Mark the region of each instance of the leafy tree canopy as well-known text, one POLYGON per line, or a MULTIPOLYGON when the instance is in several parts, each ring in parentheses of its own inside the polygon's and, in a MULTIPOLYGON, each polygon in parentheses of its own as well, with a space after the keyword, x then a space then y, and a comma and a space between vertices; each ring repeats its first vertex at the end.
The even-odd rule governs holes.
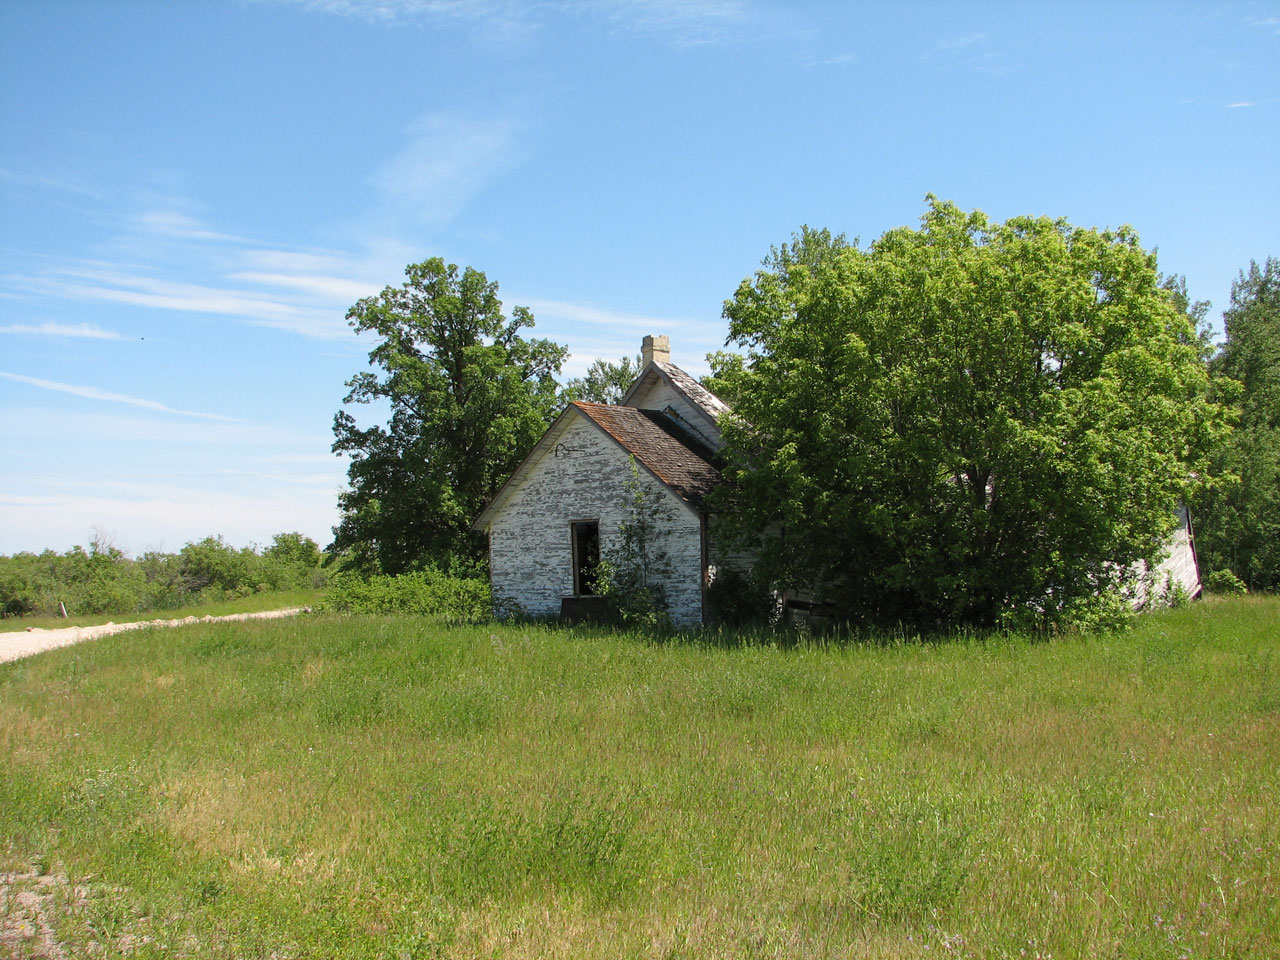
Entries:
POLYGON ((313 567, 320 563, 322 555, 316 542, 302 533, 295 531, 274 535, 271 546, 262 551, 263 556, 273 559, 313 567))
POLYGON ((1213 571, 1230 570, 1252 590, 1280 589, 1280 260, 1269 257, 1261 268, 1256 261, 1233 284, 1230 307, 1223 314, 1227 340, 1211 365, 1215 373, 1238 383, 1242 392, 1241 420, 1237 429, 1215 452, 1214 465, 1218 472, 1239 477, 1239 484, 1209 490, 1199 511, 1198 542, 1202 562, 1213 571))
POLYGON ((931 197, 920 227, 892 229, 866 249, 824 231, 806 230, 771 255, 725 306, 730 339, 746 356, 713 358, 714 388, 736 405, 725 427, 728 524, 761 555, 761 572, 780 587, 816 586, 844 617, 919 626, 1081 622, 1115 600, 1135 562, 1161 553, 1180 501, 1207 469, 1206 453, 1225 428, 1225 411, 1209 397, 1209 381, 1188 307, 1162 286, 1153 255, 1143 250, 1132 230, 1096 231, 1045 218, 1019 217, 1000 224, 931 197))
POLYGON ((567 350, 547 340, 522 338, 520 331, 535 324, 529 309, 516 306, 506 318, 496 285, 481 272, 432 259, 406 267, 407 282, 355 303, 347 315, 353 329, 377 338, 368 360, 375 371, 359 373, 349 381, 345 403, 384 403, 391 408, 387 424, 362 429, 345 409, 334 417, 335 452, 350 456, 349 489, 340 495, 341 518, 331 550, 346 551, 356 568, 393 574, 434 564, 449 567, 481 560, 484 544, 469 528, 475 516, 547 427, 558 405, 556 379, 567 350))
POLYGON ((565 402, 581 401, 612 404, 620 403, 627 390, 640 374, 640 356, 633 358, 624 356, 616 363, 597 358, 588 369, 585 377, 571 379, 565 386, 563 397, 565 402))

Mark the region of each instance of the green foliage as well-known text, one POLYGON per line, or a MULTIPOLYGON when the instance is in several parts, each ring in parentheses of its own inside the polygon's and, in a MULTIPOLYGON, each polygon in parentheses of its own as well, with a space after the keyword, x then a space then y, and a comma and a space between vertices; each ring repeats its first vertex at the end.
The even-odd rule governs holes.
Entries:
POLYGON ((768 624, 774 619, 777 611, 777 604, 767 585, 760 582, 753 572, 729 568, 718 569, 707 590, 707 600, 713 623, 731 627, 768 624))
POLYGON ((1162 276, 1159 284, 1169 297, 1171 305, 1188 319, 1195 331, 1196 341, 1202 357, 1206 361, 1216 352, 1212 341, 1213 333, 1206 319, 1211 306, 1210 301, 1191 301, 1185 276, 1179 275, 1162 276))
POLYGON ((263 556, 273 560, 300 565, 306 567, 318 567, 324 557, 315 541, 298 532, 276 534, 273 538, 272 545, 263 551, 263 556))
POLYGON ((275 546, 260 554, 252 547, 236 549, 218 535, 187 543, 177 555, 149 551, 135 560, 97 535, 87 550, 79 545, 62 554, 48 549, 40 554, 22 553, 0 559, 0 611, 4 617, 60 615, 64 606, 69 617, 105 613, 129 615, 268 592, 320 587, 328 575, 318 568, 319 555, 302 549, 308 544, 313 552, 315 543, 297 533, 276 535, 275 546))
POLYGON ((1191 597, 1186 587, 1180 582, 1174 579, 1172 575, 1168 575, 1159 596, 1160 604, 1165 607, 1172 609, 1179 609, 1188 605, 1191 601, 1191 597))
POLYGON ((419 615, 441 623, 460 624, 487 622, 491 616, 490 586, 487 578, 472 576, 455 576, 439 570, 429 568, 404 574, 364 576, 354 571, 338 573, 330 579, 321 605, 323 609, 347 613, 399 613, 419 615))
POLYGON ((602 557, 596 572, 596 591, 606 599, 611 619, 625 626, 642 629, 667 629, 670 624, 667 601, 662 581, 671 573, 670 561, 661 543, 661 530, 669 518, 660 498, 647 489, 641 478, 633 456, 630 462, 631 475, 625 483, 625 517, 618 525, 618 537, 602 550, 602 557))
POLYGON ((747 351, 741 362, 715 358, 714 388, 735 403, 735 416, 724 423, 727 486, 722 501, 740 540, 759 551, 761 576, 781 588, 816 585, 842 617, 879 624, 1057 626, 1102 620, 1123 605, 1104 599, 1131 588, 1135 562, 1162 551, 1180 501, 1209 476, 1208 450, 1225 429, 1226 411, 1212 401, 1194 323, 1130 228, 1100 232, 1045 218, 1018 217, 1001 224, 932 198, 919 229, 893 229, 864 250, 828 233, 808 230, 772 255, 725 306, 731 341, 747 351))
POLYGON ((1203 585, 1207 592, 1218 595, 1242 595, 1249 593, 1246 584, 1228 568, 1213 571, 1204 578, 1203 585))
POLYGON ((185 593, 199 593, 212 588, 224 594, 241 595, 257 592, 266 586, 259 575, 263 570, 260 556, 250 546, 237 551, 219 535, 186 544, 179 553, 180 576, 185 593))
POLYGON ((496 285, 470 266, 459 275, 458 267, 435 258, 406 267, 407 282, 355 303, 346 316, 357 333, 372 334, 376 341, 368 362, 378 371, 359 373, 348 382, 347 404, 383 403, 391 408, 387 425, 362 428, 345 409, 335 416, 333 451, 348 456, 350 489, 340 495, 341 518, 331 549, 348 555, 351 565, 365 572, 400 573, 422 566, 474 561, 484 555, 484 540, 469 527, 487 501, 546 429, 558 407, 556 376, 567 350, 547 340, 524 340, 519 332, 535 323, 527 308, 515 307, 509 319, 504 316, 496 285))
POLYGON ((1239 426, 1215 451, 1213 470, 1239 480, 1208 489, 1197 510, 1197 546, 1207 567, 1235 570, 1250 591, 1280 590, 1280 259, 1268 258, 1261 268, 1255 261, 1233 284, 1230 308, 1223 313, 1227 341, 1211 363, 1221 391, 1232 400, 1239 389, 1242 401, 1239 426))
POLYGON ((641 357, 623 357, 616 363, 597 358, 588 369, 585 377, 572 379, 566 384, 562 397, 564 402, 582 401, 609 404, 619 404, 627 390, 639 375, 641 357))

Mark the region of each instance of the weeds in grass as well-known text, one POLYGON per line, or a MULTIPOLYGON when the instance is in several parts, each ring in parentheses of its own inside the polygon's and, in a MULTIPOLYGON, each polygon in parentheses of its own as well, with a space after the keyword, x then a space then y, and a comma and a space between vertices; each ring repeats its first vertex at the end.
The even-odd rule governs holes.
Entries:
POLYGON ((189 617, 217 616, 310 606, 318 602, 323 592, 317 588, 263 592, 235 598, 216 600, 206 600, 171 609, 158 610, 130 615, 114 614, 97 614, 77 615, 72 618, 63 618, 59 616, 27 616, 0 619, 0 631, 19 631, 30 627, 40 629, 58 629, 69 626, 90 626, 113 622, 126 622, 156 619, 183 619, 189 617))
POLYGON ((0 667, 0 868, 70 879, 45 911, 61 942, 82 953, 93 940, 111 955, 385 957, 838 957, 1239 957, 1280 955, 1280 785, 1279 602, 1250 596, 1159 614, 1127 633, 1034 642, 1014 637, 782 641, 762 635, 655 638, 530 625, 441 628, 414 618, 334 617, 137 631, 0 667))

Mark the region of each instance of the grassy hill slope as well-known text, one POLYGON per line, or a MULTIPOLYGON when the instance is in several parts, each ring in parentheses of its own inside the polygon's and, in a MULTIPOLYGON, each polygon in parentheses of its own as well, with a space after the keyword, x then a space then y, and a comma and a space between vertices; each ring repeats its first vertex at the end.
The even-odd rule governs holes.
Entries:
POLYGON ((14 925, 22 908, 13 893, 45 883, 45 914, 69 948, 105 944, 108 955, 231 957, 1221 957, 1280 956, 1280 601, 1248 597, 1152 616, 1128 634, 1047 642, 1007 640, 784 648, 669 642, 538 627, 441 628, 416 619, 321 617, 128 633, 0 667, 0 869, 15 872, 0 907, 14 925))

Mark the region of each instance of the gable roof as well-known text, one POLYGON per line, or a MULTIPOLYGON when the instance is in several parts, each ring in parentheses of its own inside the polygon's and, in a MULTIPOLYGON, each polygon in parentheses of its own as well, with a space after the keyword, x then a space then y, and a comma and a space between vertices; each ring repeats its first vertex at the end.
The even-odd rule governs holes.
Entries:
POLYGON ((620 402, 622 406, 629 406, 636 395, 659 379, 664 379, 679 393, 689 400, 695 409, 705 417, 712 426, 716 425, 719 416, 730 411, 730 407, 703 386, 693 377, 675 365, 665 361, 653 360, 639 375, 620 402))
POLYGON ((473 529, 484 530, 509 496, 553 446, 576 416, 582 416, 614 441, 642 467, 694 508, 702 509, 707 493, 720 481, 720 471, 710 462, 714 454, 704 444, 682 429, 669 417, 661 412, 577 401, 567 407, 491 499, 473 525, 473 529))
POLYGON ((714 455, 704 444, 683 430, 668 416, 661 412, 595 403, 576 402, 572 405, 604 431, 651 473, 686 501, 701 507, 706 496, 720 479, 720 471, 710 463, 714 455))

